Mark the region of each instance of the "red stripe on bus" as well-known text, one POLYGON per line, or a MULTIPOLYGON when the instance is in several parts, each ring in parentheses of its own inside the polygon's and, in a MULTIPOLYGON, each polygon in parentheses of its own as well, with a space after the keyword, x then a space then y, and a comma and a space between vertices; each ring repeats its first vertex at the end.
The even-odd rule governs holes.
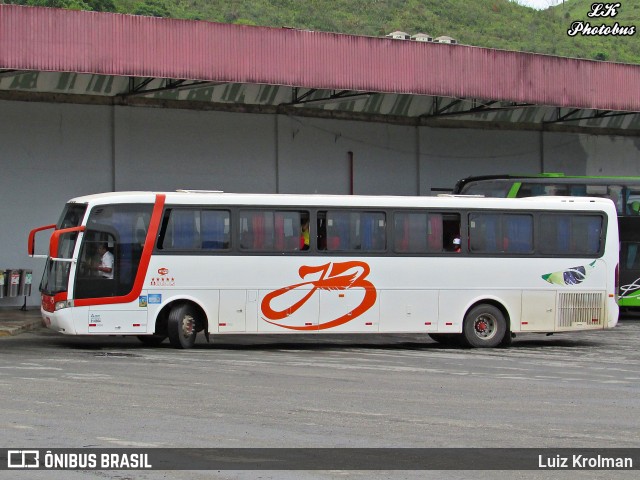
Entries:
POLYGON ((138 298, 143 288, 155 240, 160 226, 166 195, 162 194, 157 194, 156 199, 151 218, 136 278, 132 289, 130 293, 123 296, 96 298, 78 299, 74 301, 75 306, 88 306, 127 303, 132 302, 138 298))

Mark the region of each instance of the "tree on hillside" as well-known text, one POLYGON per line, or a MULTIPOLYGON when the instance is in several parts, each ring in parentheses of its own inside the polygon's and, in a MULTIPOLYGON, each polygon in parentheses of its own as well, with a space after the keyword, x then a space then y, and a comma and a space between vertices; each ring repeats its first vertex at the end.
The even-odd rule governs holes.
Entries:
POLYGON ((133 14, 138 15, 158 17, 164 17, 166 18, 171 17, 171 13, 164 0, 145 0, 142 2, 140 2, 134 5, 133 14))
POLYGON ((5 0, 3 3, 30 6, 37 6, 54 8, 58 8, 78 10, 88 10, 104 12, 115 12, 116 8, 113 0, 5 0))

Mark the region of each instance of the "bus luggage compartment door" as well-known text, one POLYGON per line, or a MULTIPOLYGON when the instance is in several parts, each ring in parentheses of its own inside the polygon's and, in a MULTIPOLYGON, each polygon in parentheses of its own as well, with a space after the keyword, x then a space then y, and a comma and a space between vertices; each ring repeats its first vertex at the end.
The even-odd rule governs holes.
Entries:
POLYGON ((246 332, 247 290, 220 290, 219 319, 218 329, 219 333, 232 332, 246 332))
POLYGON ((124 305, 123 308, 100 306, 90 308, 88 316, 88 334, 120 334, 145 333, 147 329, 147 309, 142 307, 132 311, 129 305, 124 305))
POLYGON ((556 303, 556 291, 523 291, 522 296, 522 312, 520 326, 521 331, 553 332, 555 329, 556 303))

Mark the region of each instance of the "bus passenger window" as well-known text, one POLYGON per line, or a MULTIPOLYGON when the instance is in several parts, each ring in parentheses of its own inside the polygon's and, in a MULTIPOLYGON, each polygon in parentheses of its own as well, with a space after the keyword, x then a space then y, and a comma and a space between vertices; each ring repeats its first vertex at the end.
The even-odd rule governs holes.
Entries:
POLYGON ((399 253, 440 253, 444 251, 455 251, 453 240, 460 234, 460 218, 459 214, 431 212, 397 212, 394 216, 394 250, 399 253))
POLYGON ((553 215, 543 214, 541 220, 540 249, 542 253, 560 255, 585 255, 594 256, 599 254, 603 237, 603 226, 602 217, 598 215, 569 215, 563 214, 553 215))
POLYGON ((201 248, 205 250, 220 250, 229 248, 230 230, 230 212, 223 210, 202 210, 200 218, 201 244, 201 248))
MULTIPOLYGON (((242 210, 239 217, 240 225, 240 249, 250 251, 272 252, 285 253, 297 252, 305 250, 304 245, 301 244, 301 229, 305 218, 308 224, 310 216, 308 211, 260 210, 242 210)), ((307 251, 310 246, 307 242, 307 251)))
POLYGON ((333 210, 318 213, 318 249, 326 251, 379 252, 386 250, 386 221, 384 212, 333 210))
POLYGON ((230 212, 226 210, 191 208, 173 208, 167 210, 164 218, 158 243, 158 248, 162 250, 221 250, 229 248, 230 234, 230 212))
POLYGON ((495 214, 474 213, 469 215, 469 226, 470 248, 471 252, 484 253, 493 253, 499 251, 498 242, 501 235, 499 229, 499 216, 495 214))
POLYGON ((470 215, 469 222, 470 247, 472 252, 483 253, 531 253, 533 249, 533 216, 526 214, 495 214, 475 213, 470 215))
POLYGON ((301 223, 300 246, 300 250, 309 250, 310 246, 310 220, 308 215, 301 218, 301 223))
POLYGON ((625 197, 626 211, 621 214, 624 214, 634 216, 640 216, 640 190, 636 188, 632 187, 627 187, 627 191, 625 197))

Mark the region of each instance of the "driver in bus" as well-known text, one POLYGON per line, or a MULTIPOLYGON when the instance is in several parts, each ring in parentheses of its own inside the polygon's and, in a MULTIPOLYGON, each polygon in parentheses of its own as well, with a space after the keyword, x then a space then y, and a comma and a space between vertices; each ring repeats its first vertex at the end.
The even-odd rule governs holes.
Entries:
POLYGON ((98 253, 100 256, 100 262, 95 268, 99 277, 109 279, 113 279, 113 272, 114 258, 113 254, 109 252, 107 242, 99 243, 98 249, 98 253))

